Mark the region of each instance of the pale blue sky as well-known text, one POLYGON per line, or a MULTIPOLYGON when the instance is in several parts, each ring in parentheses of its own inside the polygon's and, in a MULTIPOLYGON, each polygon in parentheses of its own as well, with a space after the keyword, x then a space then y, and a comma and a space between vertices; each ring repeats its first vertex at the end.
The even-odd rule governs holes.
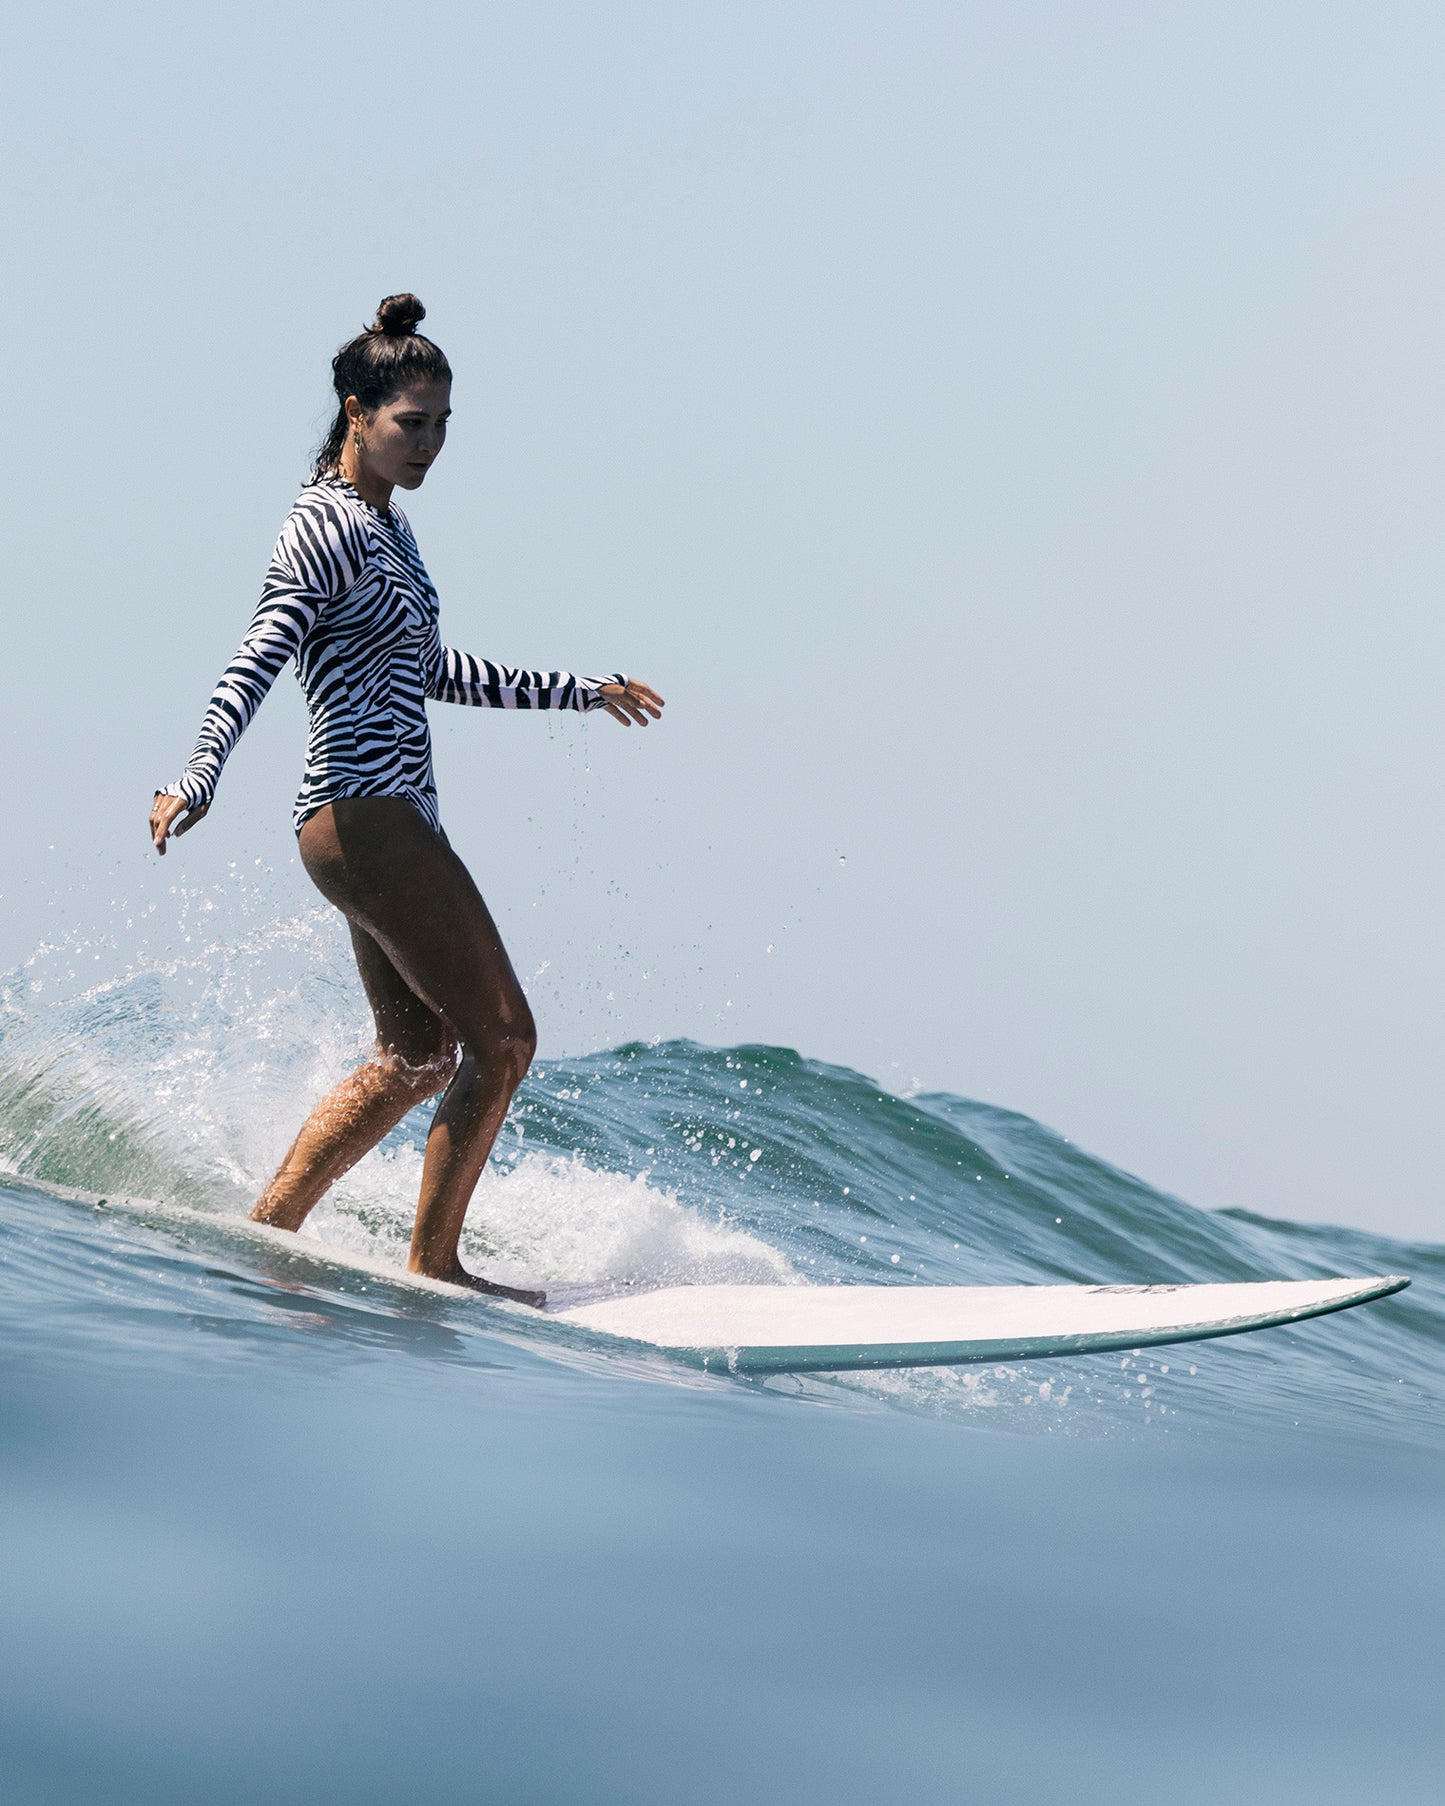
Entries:
POLYGON ((458 374, 453 442, 410 511, 455 644, 516 662, 630 669, 671 699, 658 732, 434 710, 444 817, 507 932, 554 1051, 656 1034, 767 1042, 1022 1109, 1191 1201, 1445 1237, 1436 1137, 1441 1085, 1441 455, 1445 14, 1430 5, 577 5, 380 7, 69 7, 11 23, 0 90, 10 355, 6 639, 0 717, 8 774, 0 963, 12 964, 55 924, 223 874, 235 858, 273 863, 278 913, 310 899, 287 825, 300 765, 301 707, 288 675, 231 763, 213 816, 158 870, 144 864, 147 797, 181 765, 327 410, 329 355, 391 289, 418 291, 458 374))

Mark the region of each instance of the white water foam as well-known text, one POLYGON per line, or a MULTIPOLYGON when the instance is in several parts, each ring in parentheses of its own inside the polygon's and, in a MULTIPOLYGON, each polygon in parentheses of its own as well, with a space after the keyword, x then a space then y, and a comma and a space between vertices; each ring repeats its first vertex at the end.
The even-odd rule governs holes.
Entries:
MULTIPOLYGON (((463 1258, 502 1283, 646 1284, 727 1283, 786 1283, 796 1277, 788 1260, 766 1242, 718 1217, 711 1219, 640 1174, 596 1170, 581 1159, 527 1153, 509 1170, 490 1168, 476 1190, 462 1241, 463 1258)), ((341 1181, 308 1221, 319 1238, 377 1258, 403 1258, 409 1242, 422 1165, 420 1149, 405 1147, 371 1154, 341 1181)))

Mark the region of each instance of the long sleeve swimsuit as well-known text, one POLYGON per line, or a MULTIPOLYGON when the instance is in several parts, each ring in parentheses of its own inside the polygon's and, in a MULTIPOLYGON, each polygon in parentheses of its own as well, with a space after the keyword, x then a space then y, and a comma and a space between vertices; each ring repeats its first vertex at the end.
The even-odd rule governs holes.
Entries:
POLYGON ((598 686, 626 680, 620 674, 598 679, 504 667, 443 645, 438 629, 438 600, 406 518, 394 504, 385 515, 364 501, 348 482, 329 474, 306 485, 282 528, 251 626, 213 693, 185 773, 164 793, 183 797, 193 809, 211 802, 222 767, 288 658, 294 658, 308 707, 309 729, 304 779, 293 816, 296 832, 315 811, 336 799, 369 796, 399 797, 413 804, 436 830, 440 826, 425 703, 429 699, 490 708, 595 710, 605 705, 598 686))

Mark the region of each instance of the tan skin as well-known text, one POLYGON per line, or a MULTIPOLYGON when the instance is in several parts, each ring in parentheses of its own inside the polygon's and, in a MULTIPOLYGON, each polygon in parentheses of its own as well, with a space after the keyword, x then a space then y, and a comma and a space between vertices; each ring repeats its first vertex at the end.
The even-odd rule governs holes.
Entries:
MULTIPOLYGON (((317 1104, 251 1213, 252 1220, 295 1231, 328 1188, 368 1152, 417 1104, 442 1091, 426 1146, 420 1195, 407 1270, 540 1307, 545 1294, 502 1286, 464 1270, 457 1250, 468 1203, 537 1043, 534 1020, 491 916, 462 861, 410 803, 398 798, 362 797, 327 804, 304 823, 299 842, 302 861, 316 886, 347 918, 359 970, 376 1023, 377 1051, 317 1104)), ((449 382, 415 383, 370 414, 351 396, 345 404, 351 428, 338 471, 370 505, 386 513, 394 489, 418 489, 444 444, 450 409, 449 382)), ((627 727, 660 718, 664 701, 646 683, 602 686, 607 713, 627 727)), ((150 834, 157 853, 204 818, 206 807, 189 812, 182 798, 157 794, 150 813, 150 834)))

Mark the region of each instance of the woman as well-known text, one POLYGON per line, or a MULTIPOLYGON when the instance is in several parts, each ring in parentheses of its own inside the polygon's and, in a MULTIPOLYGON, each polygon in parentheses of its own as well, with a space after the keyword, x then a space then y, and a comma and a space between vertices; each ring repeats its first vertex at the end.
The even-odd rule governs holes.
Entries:
POLYGON ((626 726, 659 718, 664 701, 643 682, 507 669, 441 644, 437 598, 393 489, 417 490, 443 446, 450 409, 451 370, 440 348, 414 330, 426 312, 413 295, 384 299, 374 325, 341 348, 332 364, 338 411, 310 479, 282 529, 254 620, 210 701, 194 752, 180 780, 154 795, 149 828, 157 852, 206 816, 223 764, 288 657, 295 657, 310 719, 305 775, 294 818, 303 865, 321 893, 345 915, 377 1030, 377 1051, 316 1106, 251 1213, 254 1220, 295 1231, 324 1192, 421 1101, 444 1090, 429 1133, 408 1271, 539 1306, 545 1295, 491 1283, 462 1269, 457 1246, 468 1202, 536 1046, 533 1018, 488 909, 440 827, 424 704, 428 698, 483 707, 603 709, 626 726))

